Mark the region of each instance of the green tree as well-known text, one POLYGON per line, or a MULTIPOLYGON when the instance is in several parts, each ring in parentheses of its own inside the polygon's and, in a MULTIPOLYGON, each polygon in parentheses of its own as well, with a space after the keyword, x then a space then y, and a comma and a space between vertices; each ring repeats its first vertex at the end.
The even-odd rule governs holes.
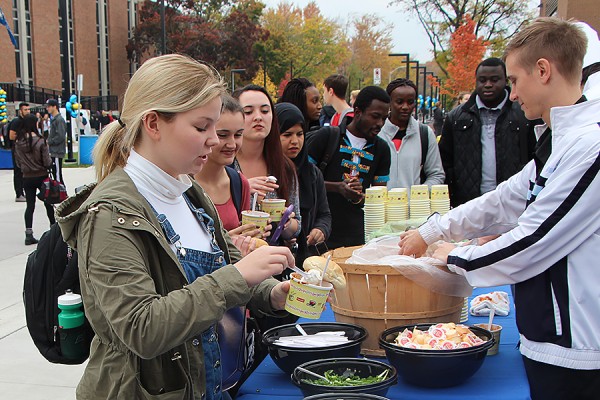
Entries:
POLYGON ((450 36, 461 26, 466 15, 470 15, 475 23, 474 35, 490 43, 492 51, 496 52, 503 48, 506 42, 520 27, 525 21, 533 17, 533 12, 529 6, 529 2, 520 0, 395 0, 390 3, 400 5, 404 10, 417 16, 427 35, 433 47, 434 57, 445 74, 449 56, 448 52, 450 36))
POLYGON ((266 69, 275 82, 281 82, 288 73, 294 77, 305 77, 316 84, 320 84, 326 76, 337 71, 338 67, 345 59, 348 53, 344 33, 339 24, 332 20, 325 18, 321 13, 316 3, 312 2, 303 8, 295 6, 288 2, 282 2, 275 7, 265 11, 262 18, 262 27, 270 32, 267 40, 257 45, 257 53, 266 64, 266 69))
POLYGON ((382 68, 382 80, 381 85, 386 87, 390 71, 394 68, 392 59, 388 55, 392 48, 392 41, 391 32, 392 28, 390 24, 383 24, 383 20, 378 16, 371 14, 366 14, 355 18, 351 22, 351 30, 353 33, 350 38, 348 44, 351 55, 342 66, 342 72, 349 78, 351 89, 359 88, 358 82, 361 81, 361 86, 373 84, 373 72, 374 68, 382 68))
POLYGON ((259 67, 258 71, 250 83, 257 85, 265 87, 267 91, 273 99, 277 97, 277 86, 273 82, 269 76, 269 75, 265 73, 262 67, 259 67))

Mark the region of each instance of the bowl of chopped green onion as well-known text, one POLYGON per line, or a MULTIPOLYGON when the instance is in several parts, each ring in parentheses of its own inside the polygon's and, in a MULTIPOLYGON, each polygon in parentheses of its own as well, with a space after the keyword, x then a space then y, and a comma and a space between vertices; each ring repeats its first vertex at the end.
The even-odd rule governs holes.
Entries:
POLYGON ((307 397, 304 397, 304 400, 391 400, 386 397, 378 396, 370 394, 362 393, 353 394, 343 393, 330 393, 315 395, 307 397))
POLYGON ((363 358, 331 358, 312 361, 302 364, 294 370, 291 377, 294 384, 300 388, 304 396, 308 396, 326 393, 365 394, 371 394, 379 396, 385 396, 389 388, 397 383, 397 373, 395 367, 379 361, 363 358), (324 377, 319 379, 315 374, 324 377))

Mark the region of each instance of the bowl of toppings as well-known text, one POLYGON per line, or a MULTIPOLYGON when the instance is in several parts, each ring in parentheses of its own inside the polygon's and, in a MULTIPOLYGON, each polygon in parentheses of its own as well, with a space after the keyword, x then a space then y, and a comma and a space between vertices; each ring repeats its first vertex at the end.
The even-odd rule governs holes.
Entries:
POLYGON ((263 342, 267 347, 270 355, 277 366, 287 374, 291 374, 298 365, 315 360, 334 357, 359 357, 361 344, 367 336, 367 331, 362 327, 350 324, 333 322, 316 322, 314 323, 288 324, 269 329, 263 335, 263 342))
POLYGON ((407 383, 424 387, 449 387, 459 385, 468 379, 478 371, 482 364, 488 351, 493 346, 494 341, 490 332, 479 327, 450 323, 438 323, 434 324, 421 324, 396 327, 383 331, 379 339, 380 346, 385 350, 386 356, 391 364, 397 368, 399 376, 407 383))
POLYGON ((369 394, 379 396, 385 396, 389 388, 397 383, 397 373, 395 367, 379 361, 362 358, 331 358, 308 362, 296 367, 292 375, 292 382, 301 389, 304 396, 332 393, 342 393, 346 395, 356 395, 369 394))

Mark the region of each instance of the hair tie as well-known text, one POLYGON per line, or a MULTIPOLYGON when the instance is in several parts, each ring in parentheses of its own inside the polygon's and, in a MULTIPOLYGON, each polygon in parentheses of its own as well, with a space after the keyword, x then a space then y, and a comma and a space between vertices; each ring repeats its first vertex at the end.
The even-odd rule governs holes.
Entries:
POLYGON ((121 127, 121 128, 125 128, 126 126, 126 125, 119 117, 117 120, 121 127))

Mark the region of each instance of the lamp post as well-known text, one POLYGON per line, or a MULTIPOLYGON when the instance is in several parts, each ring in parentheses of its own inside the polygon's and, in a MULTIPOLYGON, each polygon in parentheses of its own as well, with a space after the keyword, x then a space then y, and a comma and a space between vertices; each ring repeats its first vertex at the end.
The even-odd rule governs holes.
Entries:
MULTIPOLYGON (((419 88, 419 75, 423 70, 423 90, 422 94, 425 95, 422 97, 426 97, 426 75, 427 71, 426 70, 426 66, 420 66, 417 62, 417 66, 412 68, 417 70, 416 73, 416 87, 419 88)), ((422 112, 423 123, 425 120, 425 114, 426 113, 422 112)), ((418 93, 417 96, 418 98, 418 93)))
MULTIPOLYGON (((406 59, 402 61, 402 63, 406 63, 406 78, 408 81, 409 77, 409 70, 410 58, 410 54, 408 53, 389 53, 388 56, 393 57, 403 57, 406 59)), ((390 82, 391 80, 391 72, 390 74, 390 82)))
MULTIPOLYGON (((431 80, 430 83, 430 98, 432 99, 434 98, 433 93, 433 84, 431 80)), ((432 71, 426 71, 424 77, 425 75, 425 79, 429 74, 432 78, 436 76, 435 75, 432 71)), ((425 89, 425 84, 424 87, 425 89)))
POLYGON ((245 72, 245 69, 232 69, 231 72, 231 92, 233 93, 235 89, 235 73, 240 73, 245 72))
POLYGON ((420 68, 424 68, 422 67, 420 67, 419 62, 415 60, 411 60, 410 59, 409 64, 416 64, 416 66, 410 68, 416 70, 416 74, 415 85, 417 88, 417 98, 419 94, 419 78, 420 68))

